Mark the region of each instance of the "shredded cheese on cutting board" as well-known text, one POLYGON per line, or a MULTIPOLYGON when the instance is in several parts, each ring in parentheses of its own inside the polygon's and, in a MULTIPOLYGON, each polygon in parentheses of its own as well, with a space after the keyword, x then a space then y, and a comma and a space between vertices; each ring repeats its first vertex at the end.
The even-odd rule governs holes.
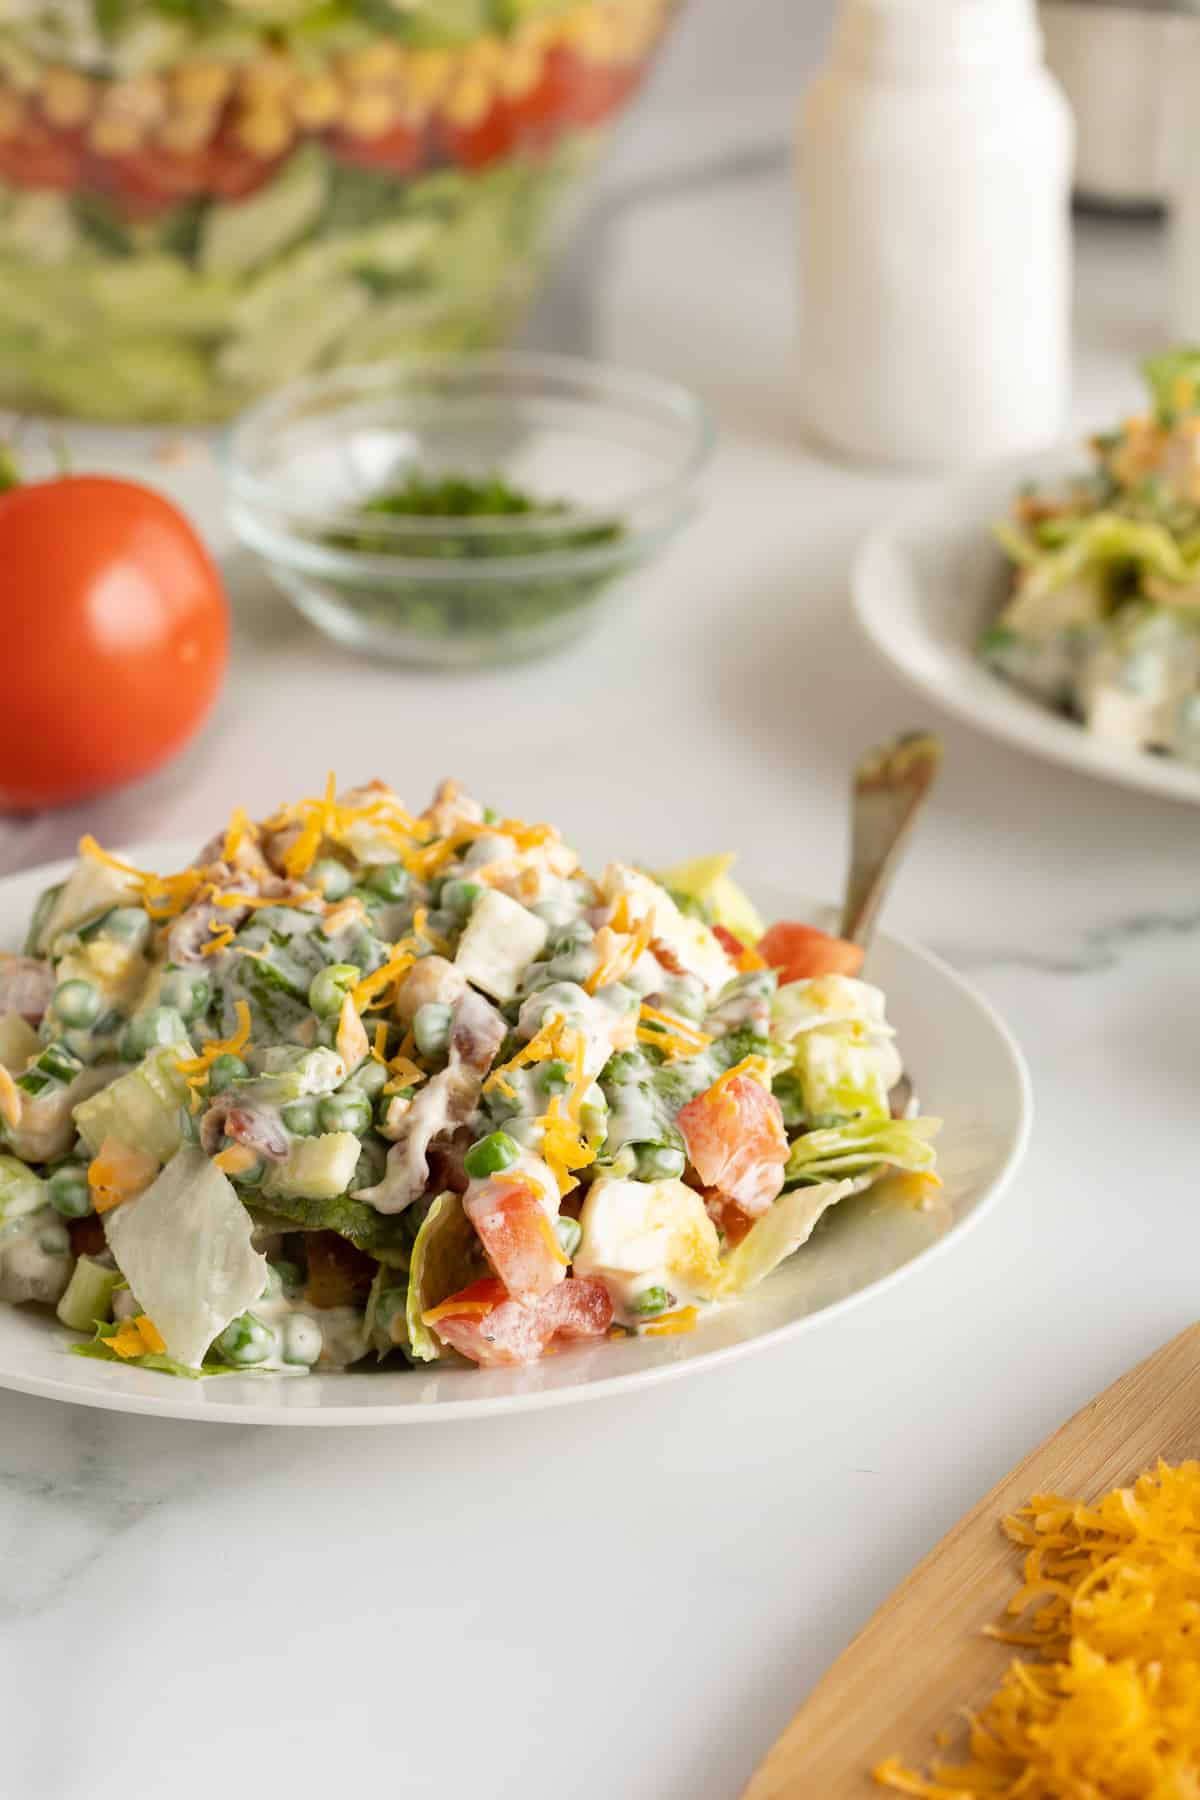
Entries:
POLYGON ((1002 1641, 1041 1652, 1037 1660, 1014 1659, 997 1690, 968 1726, 968 1754, 962 1762, 935 1760, 926 1776, 889 1757, 872 1772, 879 1786, 923 1800, 990 1800, 1191 1800, 1200 1793, 1200 1461, 1171 1466, 1161 1462, 1129 1488, 1115 1489, 1092 1505, 1054 1495, 1037 1495, 1003 1526, 1024 1555, 1024 1580, 1007 1607, 1007 1622, 988 1631, 1002 1641))

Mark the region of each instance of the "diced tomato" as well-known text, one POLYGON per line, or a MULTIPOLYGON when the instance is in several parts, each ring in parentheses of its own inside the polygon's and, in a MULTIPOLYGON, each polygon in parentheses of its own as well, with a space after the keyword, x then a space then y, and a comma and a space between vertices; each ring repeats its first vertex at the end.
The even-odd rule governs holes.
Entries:
POLYGON ((470 126, 457 125, 446 119, 439 121, 436 134, 438 143, 450 161, 465 168, 480 169, 504 158, 512 152, 517 136, 517 122, 507 103, 497 100, 477 124, 470 126))
POLYGON ((191 198, 210 197, 230 201, 246 198, 263 186, 278 169, 281 159, 257 157, 229 138, 220 135, 204 149, 185 155, 157 150, 136 152, 124 156, 92 160, 90 184, 109 194, 121 210, 130 218, 149 218, 191 198))
POLYGON ((721 1235, 723 1251, 732 1249, 744 1238, 754 1223, 754 1217, 745 1211, 731 1196, 716 1188, 704 1189, 703 1198, 707 1213, 721 1235))
POLYGON ((484 1366, 516 1365, 535 1361, 550 1347, 571 1340, 604 1335, 614 1317, 611 1299, 601 1281, 571 1276, 528 1306, 504 1297, 496 1281, 479 1281, 426 1315, 434 1331, 445 1342, 471 1360, 484 1366))
POLYGON ((829 974, 857 975, 862 965, 865 953, 862 947, 830 935, 812 926, 796 922, 783 921, 772 925, 758 944, 757 949, 769 965, 780 970, 780 984, 829 974))
POLYGON ((726 927, 718 923, 712 927, 713 934, 732 957, 736 960, 748 946, 726 927))
POLYGON ((464 1208, 475 1229, 490 1264, 511 1298, 524 1303, 535 1301, 564 1280, 568 1262, 559 1245, 553 1225, 532 1183, 519 1177, 494 1176, 485 1181, 464 1199, 464 1208))
POLYGON ((327 139, 333 154, 342 161, 358 167, 389 172, 399 176, 411 174, 420 164, 426 147, 423 133, 408 123, 402 122, 376 136, 364 139, 341 132, 333 132, 327 139))
POLYGON ((724 1077, 681 1109, 676 1122, 684 1137, 691 1162, 705 1187, 715 1187, 752 1217, 764 1212, 782 1188, 784 1167, 789 1151, 780 1104, 759 1081, 747 1076, 724 1077))
POLYGON ((23 188, 68 191, 78 186, 84 159, 81 139, 78 133, 53 131, 43 124, 31 122, 15 137, 0 141, 0 180, 23 188))

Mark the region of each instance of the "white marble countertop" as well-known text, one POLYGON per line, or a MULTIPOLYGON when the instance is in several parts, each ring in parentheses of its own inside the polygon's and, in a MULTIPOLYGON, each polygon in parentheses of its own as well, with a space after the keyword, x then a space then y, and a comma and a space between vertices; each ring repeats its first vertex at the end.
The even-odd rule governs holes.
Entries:
MULTIPOLYGON (((7 1790, 17 1800, 349 1794, 729 1800, 821 1670, 937 1536, 1047 1428, 1197 1314, 1200 1248, 1191 1121, 1199 1017, 1189 969, 1200 932, 1196 813, 1046 767, 938 718, 949 751, 945 776, 888 916, 969 972, 1017 1030, 1032 1064, 1038 1115, 1029 1159, 1003 1204, 950 1256, 803 1341, 631 1399, 435 1431, 294 1433, 129 1419, 0 1394, 0 1663, 7 1790)), ((611 851, 656 861, 740 841, 746 876, 834 892, 843 874, 846 768, 866 741, 919 719, 912 699, 858 645, 847 612, 847 562, 863 531, 908 488, 895 477, 834 466, 803 446, 788 374, 792 299, 784 108, 773 100, 695 106, 676 76, 613 164, 604 201, 538 325, 541 337, 679 376, 702 391, 723 428, 703 515, 665 560, 637 619, 617 619, 554 668, 438 680, 359 662, 325 644, 260 588, 243 589, 236 670, 212 730, 175 771, 88 814, 108 841, 204 834, 234 793, 253 810, 322 779, 333 734, 345 777, 400 768, 414 796, 451 769, 520 812, 562 820, 588 858, 611 851)), ((1153 227, 1090 222, 1080 232, 1077 425, 1103 420, 1133 397, 1132 359, 1158 341, 1161 249, 1153 227)), ((69 847, 80 820, 66 816, 10 831, 8 852, 36 861, 69 847)))

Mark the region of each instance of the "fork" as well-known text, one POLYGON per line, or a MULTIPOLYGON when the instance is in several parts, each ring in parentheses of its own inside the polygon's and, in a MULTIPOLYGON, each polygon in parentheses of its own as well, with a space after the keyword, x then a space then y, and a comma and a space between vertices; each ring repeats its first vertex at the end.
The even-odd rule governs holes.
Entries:
POLYGON ((895 737, 867 752, 856 765, 853 778, 851 852, 839 933, 843 939, 866 947, 873 933, 876 919, 918 814, 938 773, 942 756, 942 742, 929 732, 915 731, 895 737))

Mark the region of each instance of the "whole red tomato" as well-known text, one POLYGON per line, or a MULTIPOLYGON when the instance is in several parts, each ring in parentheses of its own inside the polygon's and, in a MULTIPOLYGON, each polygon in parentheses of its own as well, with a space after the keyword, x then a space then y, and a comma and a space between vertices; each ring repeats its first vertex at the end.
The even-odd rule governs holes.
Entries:
POLYGON ((5 625, 6 678, 0 709, 0 807, 22 809, 59 805, 145 775, 167 760, 196 732, 216 698, 228 657, 228 609, 217 568, 187 519, 162 496, 131 481, 81 473, 0 492, 0 617, 5 625))

